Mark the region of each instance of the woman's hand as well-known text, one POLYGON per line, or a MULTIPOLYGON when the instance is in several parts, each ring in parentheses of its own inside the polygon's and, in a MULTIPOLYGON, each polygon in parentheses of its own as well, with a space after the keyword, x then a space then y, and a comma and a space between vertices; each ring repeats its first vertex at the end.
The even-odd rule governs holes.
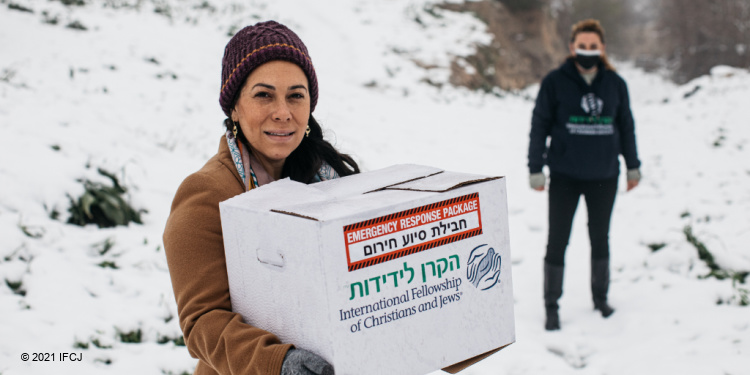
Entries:
POLYGON ((631 169, 627 171, 627 191, 629 191, 638 186, 639 182, 641 178, 640 170, 637 168, 635 169, 631 169))
POLYGON ((295 349, 293 348, 288 351, 284 359, 281 370, 281 375, 334 375, 334 369, 325 359, 311 352, 301 349, 295 349))
POLYGON ((636 187, 639 183, 639 180, 628 180, 627 183, 627 191, 629 191, 636 187))
POLYGON ((530 174, 529 179, 529 183, 531 188, 537 191, 544 191, 546 182, 546 178, 543 172, 537 172, 539 173, 534 173, 530 174))

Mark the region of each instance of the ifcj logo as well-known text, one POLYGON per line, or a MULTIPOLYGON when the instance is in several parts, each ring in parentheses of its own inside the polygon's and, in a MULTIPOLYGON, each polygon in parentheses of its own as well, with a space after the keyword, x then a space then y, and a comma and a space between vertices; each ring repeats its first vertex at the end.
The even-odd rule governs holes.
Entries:
POLYGON ((482 244, 473 249, 469 256, 467 264, 467 278, 470 283, 481 290, 487 290, 500 283, 501 265, 501 255, 495 252, 494 248, 490 247, 486 244, 482 244))
POLYGON ((603 106, 603 100, 599 98, 593 93, 589 93, 581 97, 581 106, 584 111, 588 114, 592 116, 599 116, 602 114, 603 106))

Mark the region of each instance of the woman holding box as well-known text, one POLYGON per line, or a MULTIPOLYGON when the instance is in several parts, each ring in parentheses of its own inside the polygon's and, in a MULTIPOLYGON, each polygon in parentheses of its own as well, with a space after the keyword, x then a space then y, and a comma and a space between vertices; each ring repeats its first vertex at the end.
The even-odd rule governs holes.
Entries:
POLYGON ((341 154, 323 138, 321 127, 311 115, 318 101, 318 87, 316 75, 306 47, 294 32, 279 23, 268 21, 241 29, 227 44, 223 60, 220 104, 227 118, 224 122, 226 133, 220 137, 218 153, 209 160, 202 169, 186 178, 177 191, 164 234, 164 244, 185 343, 191 355, 199 359, 195 374, 334 374, 331 365, 316 354, 282 343, 274 334, 249 325, 231 307, 218 203, 254 188, 285 177, 304 183, 312 183, 360 172, 357 165, 348 155, 341 154))
POLYGON ((607 59, 605 52, 604 31, 598 21, 589 19, 573 25, 569 47, 571 55, 560 67, 547 75, 542 82, 533 113, 528 158, 531 188, 543 192, 546 178, 542 170, 546 163, 550 171, 549 198, 549 232, 544 271, 544 294, 547 331, 560 329, 557 300, 562 296, 562 288, 565 252, 569 239, 574 215, 581 195, 585 197, 588 214, 588 224, 591 247, 591 288, 595 308, 606 318, 615 311, 607 302, 609 279, 609 246, 608 239, 611 215, 617 190, 619 170, 619 155, 623 154, 627 168, 627 191, 633 189, 640 180, 640 162, 637 155, 634 126, 626 83, 614 70, 607 59), (547 149, 547 137, 552 141, 547 149))

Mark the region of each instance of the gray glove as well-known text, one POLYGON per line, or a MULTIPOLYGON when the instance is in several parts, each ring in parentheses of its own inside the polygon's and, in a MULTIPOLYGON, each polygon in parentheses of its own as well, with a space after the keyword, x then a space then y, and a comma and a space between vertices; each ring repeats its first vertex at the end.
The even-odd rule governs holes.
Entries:
POLYGON ((540 187, 544 187, 546 182, 546 178, 543 172, 537 172, 539 173, 534 173, 530 174, 529 178, 529 182, 530 186, 532 189, 536 189, 540 187))
POLYGON ((325 359, 309 351, 301 349, 290 349, 287 353, 284 359, 281 370, 281 375, 334 375, 334 369, 325 359))
POLYGON ((639 169, 637 168, 633 169, 629 169, 627 172, 627 181, 633 181, 631 180, 639 181, 641 178, 641 174, 639 169))

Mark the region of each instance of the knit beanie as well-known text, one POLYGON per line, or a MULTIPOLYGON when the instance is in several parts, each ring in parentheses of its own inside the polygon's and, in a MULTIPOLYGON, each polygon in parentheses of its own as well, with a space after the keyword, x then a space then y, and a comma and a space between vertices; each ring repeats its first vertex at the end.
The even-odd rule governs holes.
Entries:
POLYGON ((226 46, 222 64, 222 84, 219 101, 222 108, 227 117, 231 117, 231 113, 234 102, 246 79, 256 67, 273 60, 284 60, 297 64, 307 76, 309 86, 310 104, 310 111, 314 111, 318 97, 318 83, 313 65, 305 46, 296 34, 285 26, 273 21, 265 21, 244 28, 235 34, 226 46))

